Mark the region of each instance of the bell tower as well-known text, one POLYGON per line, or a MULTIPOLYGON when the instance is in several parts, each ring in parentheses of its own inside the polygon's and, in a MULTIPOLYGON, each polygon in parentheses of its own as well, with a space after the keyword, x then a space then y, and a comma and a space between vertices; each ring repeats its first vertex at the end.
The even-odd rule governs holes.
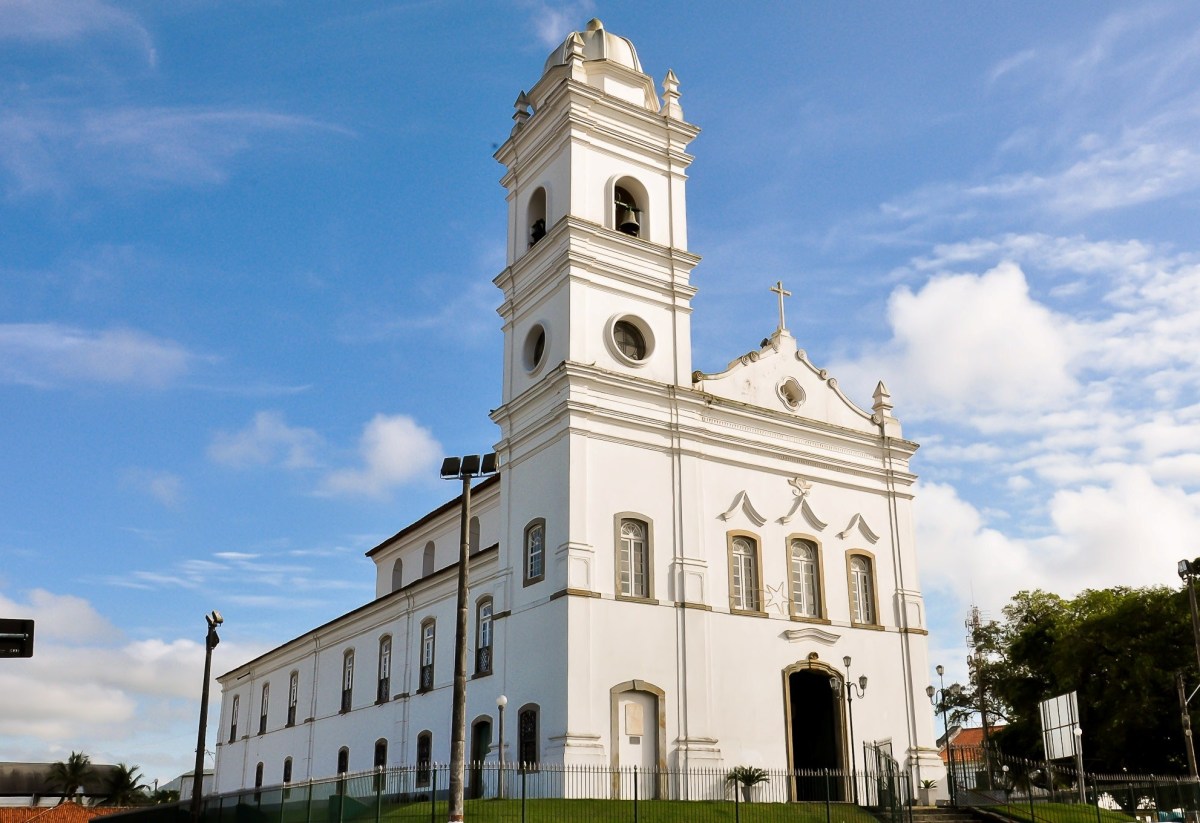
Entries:
POLYGON ((507 190, 508 214, 507 268, 494 280, 505 294, 501 309, 505 338, 503 400, 506 407, 563 363, 588 364, 616 374, 680 386, 691 386, 690 301, 695 292, 688 279, 699 258, 687 252, 685 172, 692 159, 684 150, 699 130, 682 119, 677 78, 668 71, 660 100, 631 43, 592 19, 584 32, 574 32, 548 56, 539 82, 516 99, 512 134, 494 156, 507 168, 501 182, 507 190))

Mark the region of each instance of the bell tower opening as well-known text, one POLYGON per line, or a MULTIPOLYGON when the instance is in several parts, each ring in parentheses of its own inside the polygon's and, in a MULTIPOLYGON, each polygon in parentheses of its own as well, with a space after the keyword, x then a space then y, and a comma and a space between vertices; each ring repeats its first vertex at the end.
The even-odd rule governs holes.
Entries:
POLYGON ((616 183, 613 189, 612 227, 623 233, 635 237, 645 237, 646 216, 645 212, 646 200, 645 190, 636 180, 626 177, 616 183))
POLYGON ((529 248, 541 240, 547 234, 547 202, 546 191, 544 187, 540 187, 531 194, 528 204, 526 214, 526 221, 529 227, 529 248))
POLYGON ((794 772, 792 794, 793 800, 841 800, 844 795, 843 779, 836 773, 844 768, 844 761, 839 707, 840 681, 826 671, 808 668, 790 672, 787 676, 788 717, 789 721, 788 738, 791 765, 794 772))

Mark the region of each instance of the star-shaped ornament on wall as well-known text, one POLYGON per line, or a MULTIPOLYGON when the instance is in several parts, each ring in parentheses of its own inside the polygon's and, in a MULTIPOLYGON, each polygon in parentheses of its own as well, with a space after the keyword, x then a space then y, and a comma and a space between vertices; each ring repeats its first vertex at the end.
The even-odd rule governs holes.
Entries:
POLYGON ((788 600, 786 590, 786 583, 782 582, 777 586, 773 586, 767 585, 764 589, 764 611, 774 607, 781 616, 787 616, 788 600))

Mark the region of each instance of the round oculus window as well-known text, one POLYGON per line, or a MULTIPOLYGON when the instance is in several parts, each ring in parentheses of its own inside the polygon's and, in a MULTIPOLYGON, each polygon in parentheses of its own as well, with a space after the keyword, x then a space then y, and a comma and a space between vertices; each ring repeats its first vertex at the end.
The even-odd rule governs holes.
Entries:
POLYGON ((523 359, 526 370, 532 372, 540 366, 544 358, 546 343, 546 333, 544 327, 540 324, 536 324, 529 332, 526 337, 523 349, 523 359))
POLYGON ((629 320, 619 320, 614 324, 612 333, 614 342, 618 351, 623 355, 633 361, 643 361, 647 354, 647 348, 645 338, 640 329, 629 320))

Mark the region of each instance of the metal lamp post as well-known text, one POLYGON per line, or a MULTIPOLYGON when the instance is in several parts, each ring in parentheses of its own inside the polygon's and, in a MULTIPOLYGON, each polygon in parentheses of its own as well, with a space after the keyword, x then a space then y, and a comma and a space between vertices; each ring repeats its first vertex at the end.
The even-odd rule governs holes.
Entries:
POLYGON ((498 711, 498 737, 499 741, 498 750, 498 765, 499 769, 498 790, 498 798, 503 800, 505 791, 504 760, 504 711, 508 701, 507 697, 502 694, 495 699, 498 711))
MULTIPOLYGON (((1198 607, 1195 580, 1200 573, 1200 558, 1193 560, 1179 560, 1177 567, 1178 574, 1188 588, 1190 610, 1198 669, 1200 669, 1200 611, 1198 607)), ((1177 682, 1184 735, 1190 775, 1193 781, 1200 779, 1195 751, 1187 696, 1182 673, 1177 673, 1177 682)))
POLYGON ((220 643, 216 628, 223 623, 223 617, 215 610, 205 616, 207 627, 205 648, 206 648, 198 733, 193 781, 190 815, 193 822, 198 823, 201 815, 201 797, 203 789, 203 775, 206 729, 208 718, 208 708, 210 684, 212 650, 220 643))
POLYGON ((851 752, 852 764, 851 776, 853 801, 857 804, 857 776, 853 718, 853 700, 856 694, 860 699, 864 697, 867 684, 867 678, 864 674, 859 677, 857 685, 851 681, 850 674, 851 656, 843 656, 843 663, 846 670, 846 676, 844 681, 846 693, 849 730, 849 744, 851 752))
POLYGON ((449 821, 463 821, 466 748, 466 679, 467 657, 469 535, 471 479, 496 473, 496 456, 494 452, 483 456, 445 457, 440 472, 442 479, 462 480, 459 560, 457 583, 457 616, 455 632, 455 660, 452 705, 451 754, 449 788, 449 821))
POLYGON ((1075 752, 1077 773, 1078 777, 1078 784, 1079 802, 1086 805, 1086 787, 1084 773, 1082 746, 1083 730, 1077 725, 1074 730, 1074 734, 1076 739, 1075 752))
POLYGON ((960 696, 963 688, 955 682, 947 689, 944 683, 944 676, 945 668, 940 664, 935 667, 939 678, 939 687, 935 689, 932 685, 927 686, 926 693, 936 711, 940 708, 943 724, 943 730, 944 746, 947 752, 947 761, 949 765, 947 771, 950 782, 950 789, 952 796, 955 790, 953 774, 953 762, 948 727, 947 698, 960 696))

